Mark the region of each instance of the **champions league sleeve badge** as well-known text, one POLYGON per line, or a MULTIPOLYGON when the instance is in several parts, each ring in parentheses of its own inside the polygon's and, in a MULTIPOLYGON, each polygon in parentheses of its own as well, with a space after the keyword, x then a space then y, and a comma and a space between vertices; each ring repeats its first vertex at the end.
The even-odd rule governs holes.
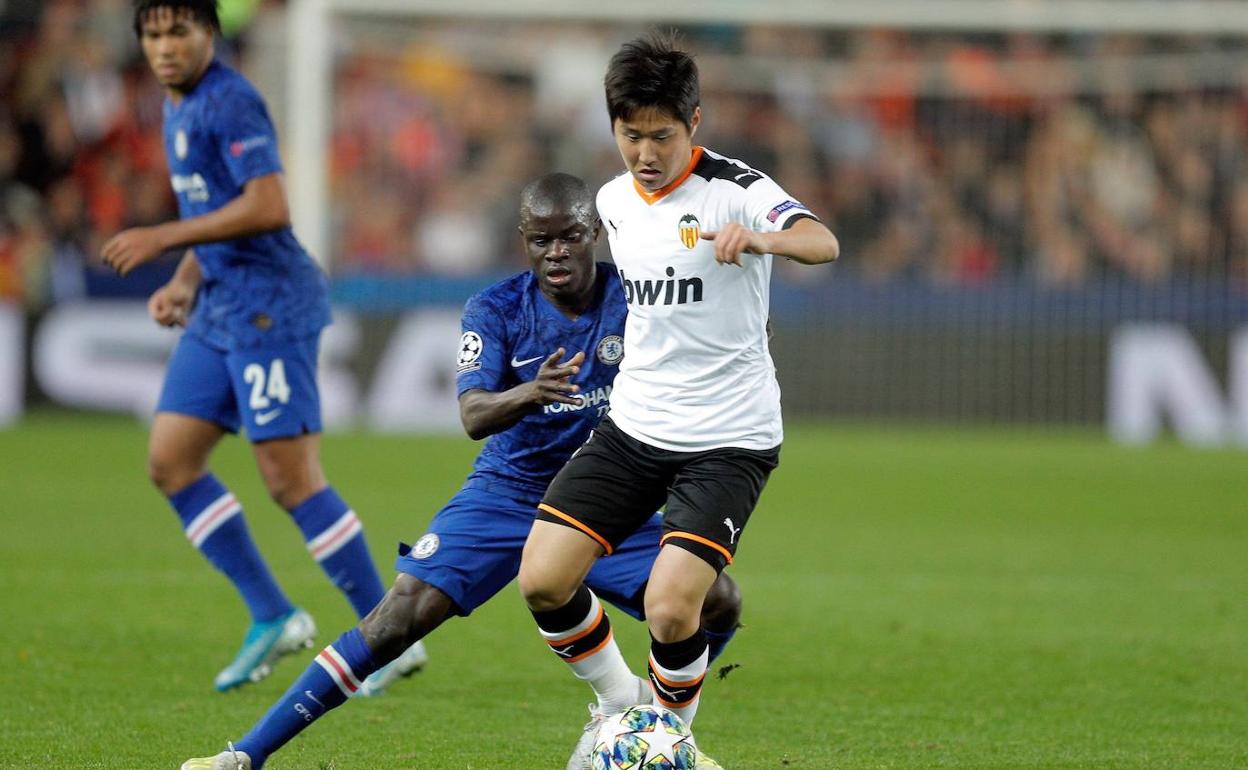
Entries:
POLYGON ((480 357, 483 350, 483 340, 475 331, 465 331, 461 338, 457 359, 457 374, 476 370, 481 368, 480 357))
POLYGON ((597 347, 596 354, 599 361, 606 365, 617 365, 622 359, 624 355, 623 338, 618 335, 610 335, 602 339, 597 347))

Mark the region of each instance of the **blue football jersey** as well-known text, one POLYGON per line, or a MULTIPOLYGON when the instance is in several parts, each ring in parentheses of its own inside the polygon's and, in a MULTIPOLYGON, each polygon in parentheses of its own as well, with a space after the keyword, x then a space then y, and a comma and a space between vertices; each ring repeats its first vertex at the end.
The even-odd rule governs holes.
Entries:
POLYGON ((553 477, 589 434, 607 408, 612 384, 622 359, 626 304, 618 276, 612 264, 598 263, 594 304, 574 321, 561 314, 541 293, 537 278, 529 271, 500 282, 471 297, 465 306, 457 367, 458 394, 471 389, 499 392, 534 379, 543 361, 562 346, 567 352, 564 360, 583 350, 586 357, 579 374, 571 381, 580 386, 579 405, 551 404, 533 412, 507 430, 491 436, 478 456, 466 487, 503 485, 532 496, 535 506, 553 477))
MULTIPOLYGON (((251 237, 198 245, 193 247, 204 276, 187 330, 217 348, 228 349, 303 339, 317 334, 330 320, 327 279, 287 227, 251 237)), ((197 85, 177 104, 166 98, 163 110, 163 140, 181 218, 191 218, 215 211, 239 196, 248 180, 282 171, 274 129, 263 100, 247 79, 218 61, 213 61, 197 85)))

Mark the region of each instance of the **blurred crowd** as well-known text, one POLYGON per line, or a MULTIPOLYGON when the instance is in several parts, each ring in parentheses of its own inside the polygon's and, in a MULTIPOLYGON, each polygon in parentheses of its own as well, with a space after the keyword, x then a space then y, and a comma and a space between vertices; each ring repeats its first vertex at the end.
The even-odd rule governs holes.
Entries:
MULTIPOLYGON (((1063 289, 1106 279, 1152 284, 1197 279, 1248 285, 1248 55, 1244 40, 1100 35, 962 35, 717 26, 685 29, 703 71, 703 121, 696 141, 769 173, 830 224, 842 241, 843 267, 872 280, 974 286, 1012 279, 1063 289)), ((517 191, 529 178, 551 169, 571 171, 597 185, 622 170, 601 101, 601 70, 619 43, 640 30, 607 26, 377 21, 336 25, 331 158, 332 270, 336 275, 463 276, 519 266, 515 217, 517 191)), ((8 2, 0 28, 0 294, 36 306, 88 292, 102 241, 123 227, 158 222, 176 215, 159 138, 161 94, 138 54, 127 0, 8 2)), ((245 25, 224 53, 249 74, 273 72, 255 61, 265 50, 245 25)), ((286 103, 281 78, 261 83, 279 124, 299 118, 299 105, 286 103)), ((252 3, 252 23, 280 28, 281 2, 252 3)), ((782 265, 779 280, 824 282, 831 274, 782 265)))
MULTIPOLYGON (((161 276, 171 273, 179 255, 169 254, 125 283, 102 266, 98 257, 102 242, 125 227, 155 224, 177 216, 161 141, 161 111, 164 95, 142 58, 133 28, 130 0, 10 0, 0 4, 0 299, 17 299, 34 308, 88 294, 146 293, 161 276)), ((221 45, 223 56, 236 56, 236 40, 221 45)))
MULTIPOLYGON (((922 35, 885 31, 827 32, 784 28, 715 28, 686 30, 703 72, 703 123, 697 141, 767 172, 832 225, 842 241, 842 269, 858 271, 871 281, 910 280, 973 286, 1010 278, 1060 288, 1106 279, 1155 284, 1171 280, 1248 281, 1248 54, 1242 40, 1190 39, 1158 40, 1126 36, 922 35)), ((514 251, 514 193, 526 178, 547 168, 567 169, 600 183, 622 170, 605 115, 600 83, 604 63, 630 31, 601 26, 527 27, 457 24, 396 36, 393 30, 358 30, 336 80, 335 204, 341 269, 387 272, 482 270, 514 251)), ((783 266, 781 280, 828 280, 828 273, 783 266)))
POLYGON ((127 0, 102 0, 83 8, 76 3, 50 2, 22 17, 10 6, 0 28, 0 230, 0 297, 19 297, 34 305, 83 293, 86 268, 105 237, 126 225, 156 222, 169 215, 172 200, 159 142, 160 94, 136 64, 134 34, 130 31, 127 0))

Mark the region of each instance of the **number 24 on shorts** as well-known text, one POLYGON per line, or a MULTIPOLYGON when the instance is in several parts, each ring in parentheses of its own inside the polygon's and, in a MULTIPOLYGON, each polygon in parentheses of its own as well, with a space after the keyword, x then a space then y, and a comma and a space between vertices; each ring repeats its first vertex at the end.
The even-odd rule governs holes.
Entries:
POLYGON ((272 361, 266 376, 263 365, 256 363, 248 364, 243 370, 243 380, 251 386, 249 405, 252 410, 260 410, 268 408, 273 400, 283 404, 289 403, 290 389, 287 383, 283 361, 279 358, 272 361))

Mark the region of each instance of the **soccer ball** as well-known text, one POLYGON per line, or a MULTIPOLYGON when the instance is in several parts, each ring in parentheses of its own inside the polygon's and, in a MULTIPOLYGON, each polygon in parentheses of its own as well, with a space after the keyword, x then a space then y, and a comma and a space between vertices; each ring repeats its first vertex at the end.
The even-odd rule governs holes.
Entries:
POLYGON ((660 706, 637 705, 604 721, 597 734, 591 764, 593 770, 695 770, 697 750, 690 729, 678 715, 660 706))

